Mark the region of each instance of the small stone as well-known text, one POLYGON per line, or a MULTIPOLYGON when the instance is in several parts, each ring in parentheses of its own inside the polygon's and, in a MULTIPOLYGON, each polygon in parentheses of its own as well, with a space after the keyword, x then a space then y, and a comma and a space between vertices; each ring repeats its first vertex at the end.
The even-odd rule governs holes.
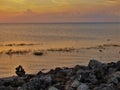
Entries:
POLYGON ((51 87, 47 90, 60 90, 55 87, 51 87))
POLYGON ((17 90, 23 90, 22 87, 18 87, 17 90))
POLYGON ((76 89, 79 90, 88 90, 89 89, 88 85, 84 84, 82 84, 76 89))
POLYGON ((72 84, 71 83, 71 87, 76 88, 80 85, 80 82, 78 80, 74 80, 72 84))

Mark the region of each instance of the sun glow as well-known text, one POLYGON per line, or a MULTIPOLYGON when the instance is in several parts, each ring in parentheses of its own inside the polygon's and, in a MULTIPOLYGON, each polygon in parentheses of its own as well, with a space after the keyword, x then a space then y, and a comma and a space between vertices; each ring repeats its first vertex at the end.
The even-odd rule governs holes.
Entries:
POLYGON ((20 3, 18 2, 24 2, 26 0, 11 0, 11 1, 20 3))
POLYGON ((78 21, 85 20, 83 21, 100 20, 106 20, 104 19, 111 20, 115 20, 113 21, 120 20, 117 18, 120 18, 120 9, 119 11, 120 6, 119 2, 120 0, 0 0, 0 22, 6 21, 8 17, 8 21, 15 21, 19 22, 20 19, 20 21, 25 20, 28 18, 30 18, 31 22, 34 21, 38 21, 36 22, 43 21, 63 21, 78 21))

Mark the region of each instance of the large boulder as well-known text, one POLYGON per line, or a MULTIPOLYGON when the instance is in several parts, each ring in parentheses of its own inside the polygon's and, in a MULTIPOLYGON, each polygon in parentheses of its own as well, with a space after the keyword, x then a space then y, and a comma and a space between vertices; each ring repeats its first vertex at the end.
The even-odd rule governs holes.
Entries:
POLYGON ((105 68, 105 64, 102 63, 96 60, 90 60, 89 64, 88 65, 89 68, 94 70, 95 69, 105 68))
POLYGON ((100 62, 96 60, 90 60, 89 64, 88 65, 88 66, 94 73, 97 79, 102 80, 105 76, 107 73, 107 65, 100 62))

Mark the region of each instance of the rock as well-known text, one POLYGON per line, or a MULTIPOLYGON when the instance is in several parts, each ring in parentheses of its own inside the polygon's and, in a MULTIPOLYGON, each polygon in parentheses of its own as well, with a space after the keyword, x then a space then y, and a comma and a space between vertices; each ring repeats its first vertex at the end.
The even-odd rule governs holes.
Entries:
POLYGON ((76 88, 80 85, 80 82, 78 80, 74 80, 72 84, 71 83, 71 87, 76 88))
POLYGON ((18 87, 17 90, 23 90, 22 87, 18 87))
POLYGON ((109 79, 108 83, 118 84, 118 81, 116 77, 113 77, 109 79))
POLYGON ((7 87, 10 86, 11 82, 9 81, 5 81, 3 85, 7 87))
POLYGON ((0 86, 3 86, 4 82, 4 80, 0 80, 0 86))
POLYGON ((110 68, 112 67, 108 68, 108 73, 111 74, 115 72, 116 72, 117 69, 115 68, 110 68))
POLYGON ((119 83, 116 88, 116 90, 120 90, 120 83, 119 83))
POLYGON ((102 81, 106 74, 107 75, 108 74, 107 65, 95 60, 90 60, 88 67, 93 70, 94 73, 97 79, 102 81))
POLYGON ((23 85, 20 89, 23 90, 40 90, 42 87, 43 89, 44 90, 46 89, 44 88, 48 86, 45 86, 43 82, 39 79, 38 79, 31 81, 23 85))
POLYGON ((111 67, 112 68, 116 68, 116 63, 115 62, 111 62, 107 64, 109 68, 111 67))
POLYGON ((96 77, 93 73, 90 73, 88 78, 87 79, 90 83, 95 85, 96 83, 97 85, 98 81, 96 77))
POLYGON ((39 51, 37 51, 33 53, 33 55, 40 56, 44 55, 43 54, 43 52, 39 51))
POLYGON ((88 70, 84 70, 80 69, 76 72, 77 80, 81 81, 79 82, 83 82, 83 83, 87 81, 85 80, 89 77, 89 73, 92 71, 88 70))
POLYGON ((51 87, 53 86, 49 87, 49 89, 47 90, 60 90, 55 87, 51 87))
POLYGON ((120 81, 120 71, 116 72, 109 76, 108 81, 108 83, 118 84, 120 81))
POLYGON ((16 74, 21 77, 24 76, 25 76, 25 72, 22 66, 20 64, 17 68, 16 66, 16 74))
POLYGON ((10 86, 8 87, 2 86, 1 85, 0 90, 16 90, 10 86))
POLYGON ((13 81, 11 85, 15 87, 17 87, 21 86, 26 83, 23 79, 18 79, 15 81, 13 81))
POLYGON ((116 64, 117 70, 120 71, 120 62, 119 60, 116 64))
POLYGON ((89 64, 88 65, 89 68, 94 70, 95 69, 99 69, 104 67, 104 64, 96 60, 90 60, 89 64))
POLYGON ((50 85, 52 82, 52 76, 50 75, 44 75, 39 78, 50 85))
POLYGON ((89 90, 89 89, 88 85, 84 84, 82 84, 76 89, 79 90, 89 90))
POLYGON ((96 87, 92 90, 115 90, 115 89, 112 85, 102 84, 98 87, 96 87))
POLYGON ((103 80, 105 76, 104 71, 101 69, 96 69, 94 72, 95 75, 98 80, 103 80))

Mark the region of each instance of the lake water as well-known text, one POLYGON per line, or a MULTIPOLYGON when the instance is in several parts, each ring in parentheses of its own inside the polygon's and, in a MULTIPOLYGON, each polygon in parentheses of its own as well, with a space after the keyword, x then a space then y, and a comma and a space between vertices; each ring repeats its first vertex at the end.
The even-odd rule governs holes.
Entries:
POLYGON ((15 67, 19 65, 23 66, 27 73, 36 73, 40 70, 43 69, 48 70, 52 68, 58 67, 62 67, 66 66, 67 67, 71 67, 77 64, 83 65, 87 65, 90 59, 95 59, 100 60, 104 62, 116 61, 120 60, 120 31, 120 23, 96 23, 98 24, 92 23, 74 23, 68 24, 62 23, 60 24, 0 24, 0 53, 1 51, 0 58, 0 77, 4 77, 8 76, 15 75, 15 67), (17 54, 11 55, 6 54, 6 52, 11 50, 15 51, 20 50, 32 51, 39 50, 43 50, 45 55, 41 56, 36 56, 31 53, 21 55, 17 54), (76 50, 74 51, 67 52, 61 51, 46 51, 49 49, 59 49, 62 48, 73 48, 76 50), (97 48, 87 49, 88 48, 92 47, 96 47, 99 45, 103 45, 106 44, 108 45, 101 54, 97 48), (25 45, 20 45, 23 44, 25 45), (114 46, 117 45, 119 46, 114 46))

